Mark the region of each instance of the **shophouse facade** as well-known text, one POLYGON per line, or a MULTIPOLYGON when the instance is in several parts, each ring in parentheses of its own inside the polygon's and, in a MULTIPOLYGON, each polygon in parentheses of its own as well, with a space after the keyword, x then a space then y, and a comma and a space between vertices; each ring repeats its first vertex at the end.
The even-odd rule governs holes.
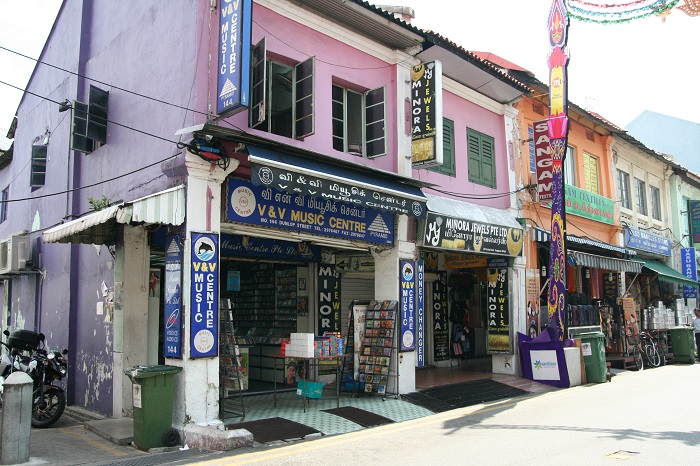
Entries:
MULTIPOLYGON (((481 330, 483 353, 512 354, 511 310, 520 307, 522 228, 511 211, 513 183, 515 109, 509 104, 529 88, 438 35, 425 33, 364 2, 291 2, 279 0, 228 2, 191 1, 174 10, 163 2, 139 3, 126 11, 111 2, 66 1, 63 5, 39 60, 59 68, 37 65, 19 108, 11 161, 0 173, 10 199, 28 199, 8 206, 8 220, 0 225, 2 236, 26 245, 26 262, 3 275, 5 326, 43 331, 52 347, 70 347, 68 401, 115 418, 131 413, 131 382, 123 371, 136 365, 164 363, 184 368, 176 380, 174 425, 220 422, 226 390, 228 326, 232 322, 249 350, 249 375, 267 383, 281 377, 273 356, 289 332, 339 333, 347 330, 353 301, 393 302, 402 313, 409 265, 438 290, 426 300, 424 310, 447 306, 449 290, 469 283, 480 299, 474 318, 481 330), (442 107, 451 166, 431 171, 412 164, 412 74, 439 61, 443 68, 442 107), (502 346, 489 349, 484 287, 494 272, 510 301, 501 306, 494 334, 502 346), (250 93, 238 92, 232 65, 247 67, 231 49, 233 32, 250 32, 250 93), (469 226, 471 245, 454 229, 431 244, 429 222, 469 226), (451 286, 446 264, 464 262, 467 251, 479 260, 478 273, 457 273, 451 286), (480 199, 468 203, 459 198, 470 195, 480 199), (23 166, 31 166, 31 173, 21 176, 23 166)), ((403 348, 383 389, 401 394, 415 390, 415 367, 445 362, 442 313, 432 312, 425 323, 408 308, 406 318, 396 322, 403 348)))

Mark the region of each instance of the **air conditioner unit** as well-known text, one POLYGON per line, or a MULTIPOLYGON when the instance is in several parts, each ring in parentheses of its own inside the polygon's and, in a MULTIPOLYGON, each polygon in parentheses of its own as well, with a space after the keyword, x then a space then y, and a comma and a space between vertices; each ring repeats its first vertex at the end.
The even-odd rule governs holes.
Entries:
POLYGON ((25 270, 27 262, 30 258, 30 238, 25 235, 12 235, 0 240, 0 275, 15 273, 25 270))

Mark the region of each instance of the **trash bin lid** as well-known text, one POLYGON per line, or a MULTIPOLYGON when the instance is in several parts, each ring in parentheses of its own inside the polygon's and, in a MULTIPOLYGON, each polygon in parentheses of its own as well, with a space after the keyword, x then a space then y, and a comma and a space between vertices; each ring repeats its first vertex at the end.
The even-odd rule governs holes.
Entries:
POLYGON ((125 370, 125 374, 134 379, 140 379, 162 375, 176 374, 182 371, 182 367, 167 365, 155 365, 145 366, 136 366, 125 370))

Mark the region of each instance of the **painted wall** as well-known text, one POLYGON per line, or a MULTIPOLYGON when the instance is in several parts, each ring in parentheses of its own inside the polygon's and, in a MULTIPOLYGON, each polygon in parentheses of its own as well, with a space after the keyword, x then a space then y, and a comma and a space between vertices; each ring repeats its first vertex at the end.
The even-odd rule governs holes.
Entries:
MULTIPOLYGON (((330 155, 369 167, 397 172, 397 125, 395 116, 396 100, 396 67, 389 59, 397 61, 395 52, 378 46, 350 30, 346 30, 288 2, 269 2, 284 5, 284 15, 277 13, 255 2, 253 10, 254 18, 251 43, 255 44, 265 36, 268 57, 288 65, 293 65, 304 61, 313 55, 316 59, 315 78, 315 133, 301 141, 249 128, 248 123, 248 110, 225 119, 221 126, 234 126, 253 134, 290 145, 330 155), (386 86, 386 117, 387 155, 368 159, 333 150, 332 141, 332 105, 331 94, 333 83, 360 92, 386 86)), ((216 74, 211 74, 210 89, 216 89, 216 74)), ((214 41, 210 46, 213 51, 218 50, 218 46, 214 41)), ((211 91, 212 96, 216 96, 216 91, 211 91)))
MULTIPOLYGON (((194 85, 199 35, 196 25, 203 14, 209 14, 208 2, 180 2, 176 7, 167 1, 135 2, 125 9, 121 4, 105 0, 66 0, 62 6, 40 60, 98 81, 81 80, 74 74, 41 65, 37 66, 28 85, 28 90, 57 102, 78 100, 87 102, 90 83, 109 92, 108 143, 88 155, 70 151, 71 112, 59 113, 57 104, 26 94, 19 105, 14 161, 0 173, 0 185, 10 184, 10 199, 32 198, 26 201, 11 203, 7 222, 0 223, 0 238, 21 230, 31 230, 33 253, 46 274, 24 276, 12 279, 12 322, 15 327, 36 328, 45 333, 50 347, 69 347, 68 401, 108 415, 113 415, 113 396, 115 325, 97 312, 98 301, 103 301, 102 286, 114 290, 116 261, 105 246, 40 244, 41 231, 91 211, 88 198, 106 196, 113 201, 130 201, 178 184, 180 180, 164 176, 159 162, 177 153, 175 131, 194 124, 195 113, 187 108, 206 110, 206 94, 197 96, 194 85), (46 186, 33 191, 29 186, 31 145, 49 134, 46 186), (73 194, 55 194, 78 188, 73 194)), ((126 335, 146 325, 127 319, 126 335)), ((124 363, 146 363, 144 353, 142 362, 136 357, 124 363)), ((147 273, 142 285, 147 289, 147 273)))
MULTIPOLYGON (((479 105, 468 98, 469 93, 459 94, 460 85, 453 81, 447 85, 455 91, 443 90, 443 117, 454 121, 455 163, 455 177, 450 176, 426 169, 413 169, 413 177, 436 184, 440 190, 463 194, 472 194, 484 197, 469 199, 460 199, 471 203, 504 209, 510 207, 511 200, 509 196, 503 196, 488 198, 489 195, 497 195, 511 191, 511 186, 509 180, 509 173, 513 167, 508 156, 504 116, 505 106, 492 105, 501 107, 501 113, 497 113, 491 109, 479 105), (490 136, 494 138, 497 188, 492 188, 476 183, 470 182, 468 177, 467 134, 468 128, 490 136)), ((440 196, 460 198, 437 192, 431 192, 440 196)))

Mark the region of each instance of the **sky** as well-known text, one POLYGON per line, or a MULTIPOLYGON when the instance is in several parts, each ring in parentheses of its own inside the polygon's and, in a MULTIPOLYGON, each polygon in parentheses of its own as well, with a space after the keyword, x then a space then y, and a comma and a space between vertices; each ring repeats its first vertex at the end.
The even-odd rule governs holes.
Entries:
MULTIPOLYGON (((691 18, 676 7, 664 22, 656 16, 618 25, 599 25, 571 19, 568 44, 570 59, 568 70, 570 102, 595 112, 622 128, 647 109, 700 124, 700 62, 697 58, 700 41, 700 16, 691 18)), ((416 16, 412 23, 416 27, 437 32, 468 50, 492 52, 533 72, 541 82, 548 82, 547 56, 549 51, 547 23, 551 0, 380 0, 379 3, 413 7, 416 16)), ((38 58, 60 6, 61 0, 0 0, 0 46, 38 58)), ((34 62, 0 50, 0 80, 19 87, 25 86, 34 67, 34 62)), ((21 92, 0 83, 0 147, 4 147, 2 139, 6 134, 21 97, 21 92)), ((612 3, 614 0, 587 0, 598 4, 612 3)))

